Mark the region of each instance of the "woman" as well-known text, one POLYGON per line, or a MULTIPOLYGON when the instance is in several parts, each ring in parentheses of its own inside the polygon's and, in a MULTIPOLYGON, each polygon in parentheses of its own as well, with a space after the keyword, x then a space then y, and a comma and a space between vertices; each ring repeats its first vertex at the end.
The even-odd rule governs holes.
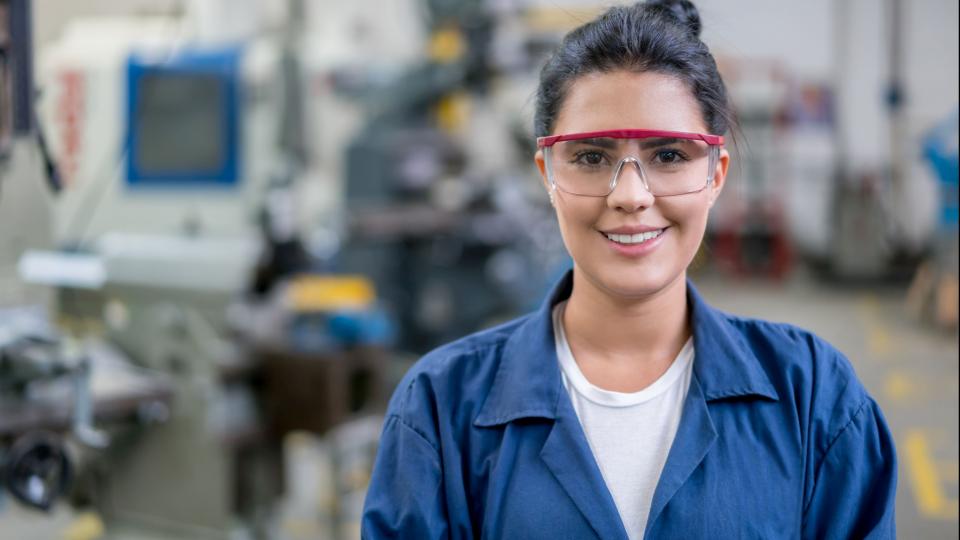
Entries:
POLYGON ((363 538, 585 538, 893 538, 896 454, 886 422, 842 355, 817 337, 795 327, 730 316, 707 306, 685 276, 702 239, 710 209, 723 187, 730 160, 721 138, 734 118, 715 61, 699 38, 700 18, 691 2, 660 1, 615 8, 569 34, 541 74, 535 123, 539 148, 535 160, 558 216, 560 230, 575 265, 538 312, 440 348, 419 361, 398 387, 390 405, 363 515, 363 538))

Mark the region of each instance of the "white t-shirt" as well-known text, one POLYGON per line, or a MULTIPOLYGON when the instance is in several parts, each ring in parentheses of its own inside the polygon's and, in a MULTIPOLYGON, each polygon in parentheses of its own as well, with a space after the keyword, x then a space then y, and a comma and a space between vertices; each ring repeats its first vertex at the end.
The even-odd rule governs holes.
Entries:
POLYGON ((677 430, 685 398, 691 381, 694 350, 692 339, 688 340, 673 363, 662 376, 645 389, 632 393, 613 392, 596 387, 584 377, 571 352, 563 330, 562 317, 566 302, 561 302, 553 310, 553 321, 556 349, 562 373, 562 380, 575 409, 606 484, 616 505, 629 538, 635 540, 643 538, 652 498, 677 430))

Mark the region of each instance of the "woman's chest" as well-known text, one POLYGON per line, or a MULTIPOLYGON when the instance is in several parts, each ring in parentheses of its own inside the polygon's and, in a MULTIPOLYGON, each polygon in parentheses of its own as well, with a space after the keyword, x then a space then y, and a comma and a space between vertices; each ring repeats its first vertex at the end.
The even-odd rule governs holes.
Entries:
MULTIPOLYGON (((650 538, 791 538, 799 535, 802 509, 804 466, 799 445, 761 429, 721 420, 715 426, 715 436, 706 444, 690 446, 689 441, 677 440, 672 447, 653 496, 648 518, 650 538)), ((512 439, 506 436, 496 455, 489 456, 483 476, 476 478, 471 490, 473 501, 472 529, 483 538, 626 538, 617 510, 591 448, 582 441, 582 432, 555 427, 541 429, 537 436, 512 439)))

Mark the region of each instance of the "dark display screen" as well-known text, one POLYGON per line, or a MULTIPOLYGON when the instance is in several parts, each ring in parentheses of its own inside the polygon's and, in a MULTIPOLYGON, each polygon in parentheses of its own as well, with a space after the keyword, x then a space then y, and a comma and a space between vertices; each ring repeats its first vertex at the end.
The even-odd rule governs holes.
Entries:
POLYGON ((172 174, 180 177, 177 181, 184 181, 183 175, 211 173, 222 168, 227 152, 225 147, 227 139, 225 135, 227 107, 224 102, 226 94, 222 78, 210 74, 148 73, 139 78, 139 99, 136 105, 134 122, 137 162, 141 172, 152 175, 172 174))

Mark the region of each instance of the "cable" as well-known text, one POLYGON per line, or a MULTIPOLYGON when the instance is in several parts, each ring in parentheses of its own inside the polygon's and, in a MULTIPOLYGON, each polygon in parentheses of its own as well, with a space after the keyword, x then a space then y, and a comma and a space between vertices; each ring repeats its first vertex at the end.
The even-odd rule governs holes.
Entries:
POLYGON ((62 191, 63 187, 62 178, 60 174, 59 169, 49 150, 44 132, 39 119, 35 114, 34 122, 36 129, 37 144, 43 161, 48 185, 53 193, 58 194, 62 191))

